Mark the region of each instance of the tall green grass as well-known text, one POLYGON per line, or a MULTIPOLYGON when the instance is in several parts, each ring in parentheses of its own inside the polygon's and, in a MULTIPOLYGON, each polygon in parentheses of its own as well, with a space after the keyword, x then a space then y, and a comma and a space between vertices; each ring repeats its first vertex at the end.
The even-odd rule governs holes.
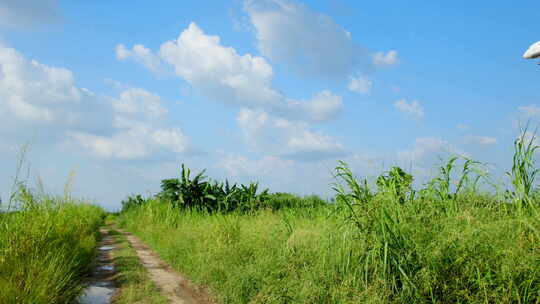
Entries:
POLYGON ((527 215, 516 216, 496 207, 485 207, 492 203, 489 197, 467 195, 458 198, 459 210, 451 216, 423 200, 407 205, 398 204, 386 197, 380 197, 377 205, 362 211, 359 224, 343 223, 348 214, 345 210, 336 212, 331 206, 306 209, 261 210, 249 215, 239 213, 225 214, 208 214, 198 211, 179 212, 166 203, 152 201, 139 208, 130 210, 120 216, 119 224, 139 236, 175 268, 201 284, 209 286, 222 303, 538 303, 540 299, 540 253, 539 240, 540 222, 537 216, 527 215))
POLYGON ((56 197, 43 194, 36 194, 20 183, 18 193, 10 203, 17 203, 16 207, 10 206, 13 212, 5 213, 0 213, 0 303, 72 303, 81 291, 83 278, 94 256, 94 249, 98 236, 98 229, 102 224, 105 212, 98 207, 76 201, 68 196, 62 197, 56 197))
POLYGON ((128 209, 119 216, 119 224, 142 238, 174 267, 199 283, 207 285, 223 303, 540 303, 540 217, 538 213, 539 197, 535 181, 534 153, 537 148, 531 139, 523 135, 516 139, 512 170, 508 173, 512 188, 503 195, 479 190, 481 183, 490 180, 481 163, 461 156, 452 157, 438 169, 440 173, 418 190, 412 187, 414 177, 397 166, 381 174, 372 188, 367 180, 358 181, 346 164, 341 162, 336 168, 334 188, 336 195, 332 203, 320 204, 301 203, 306 199, 290 196, 297 202, 281 208, 259 208, 248 212, 209 212, 196 208, 179 208, 158 196, 144 201, 135 208, 128 209))

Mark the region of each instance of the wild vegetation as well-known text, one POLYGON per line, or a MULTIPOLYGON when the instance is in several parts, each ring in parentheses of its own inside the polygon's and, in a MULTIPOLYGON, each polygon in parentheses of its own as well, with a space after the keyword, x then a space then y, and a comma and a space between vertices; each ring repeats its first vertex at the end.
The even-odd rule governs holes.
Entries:
POLYGON ((98 229, 102 224, 105 213, 101 208, 80 202, 68 196, 58 197, 32 191, 23 183, 16 183, 18 189, 10 199, 11 206, 11 212, 0 213, 0 303, 47 303, 72 303, 81 291, 83 279, 94 256, 94 249, 98 236, 98 229))
MULTIPOLYGON (((263 208, 268 208, 274 210, 278 210, 282 208, 301 207, 324 205, 325 201, 316 196, 310 196, 303 199, 299 199, 294 195, 286 193, 274 193, 270 194, 268 189, 259 192, 258 183, 251 183, 247 185, 230 184, 228 181, 222 182, 208 180, 203 171, 191 178, 191 171, 182 165, 180 178, 166 179, 161 181, 161 187, 162 191, 157 194, 155 198, 180 210, 196 210, 209 213, 224 213, 235 212, 248 213, 263 208)), ((126 211, 134 207, 138 207, 147 202, 141 195, 135 195, 128 198, 122 202, 122 210, 126 211)))
POLYGON ((133 197, 125 201, 117 223, 144 240, 174 267, 199 283, 209 286, 216 298, 225 303, 540 303, 540 223, 538 191, 535 181, 537 171, 534 161, 534 138, 526 137, 525 132, 516 140, 512 169, 507 173, 512 189, 486 191, 481 187, 491 183, 490 178, 479 162, 459 156, 452 157, 440 167, 438 175, 417 190, 413 186, 413 176, 396 166, 376 178, 373 186, 367 179, 357 180, 346 163, 339 163, 335 170, 334 199, 328 203, 315 196, 303 197, 281 193, 257 192, 256 184, 245 186, 229 186, 228 182, 222 183, 207 181, 202 172, 191 179, 189 170, 182 168, 181 178, 164 180, 161 192, 151 198, 133 197))

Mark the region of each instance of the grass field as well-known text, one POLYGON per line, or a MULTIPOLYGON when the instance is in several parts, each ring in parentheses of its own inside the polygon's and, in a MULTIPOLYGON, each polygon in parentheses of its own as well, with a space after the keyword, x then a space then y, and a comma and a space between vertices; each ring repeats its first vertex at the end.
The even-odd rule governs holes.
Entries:
POLYGON ((439 174, 419 189, 412 188, 413 177, 396 166, 383 173, 373 182, 356 180, 346 164, 341 163, 336 167, 335 200, 321 205, 315 197, 302 198, 289 194, 272 194, 265 191, 258 195, 245 186, 232 192, 227 184, 206 182, 201 174, 190 180, 189 171, 183 170, 181 179, 164 181, 162 193, 148 199, 138 197, 124 202, 124 208, 117 220, 118 224, 143 239, 175 268, 198 283, 208 286, 222 303, 540 303, 540 223, 538 191, 535 187, 534 145, 523 136, 516 140, 512 169, 507 174, 512 185, 510 189, 487 192, 479 190, 481 182, 489 180, 480 163, 465 158, 453 157, 439 168, 439 174), (249 197, 228 203, 226 208, 215 200, 219 197, 249 197))
MULTIPOLYGON (((151 197, 133 196, 124 201, 122 211, 111 217, 117 225, 137 235, 176 269, 197 283, 209 288, 212 295, 221 303, 540 303, 540 192, 537 186, 534 157, 537 147, 524 135, 516 140, 512 167, 507 173, 510 187, 485 191, 491 180, 481 163, 456 155, 439 167, 438 174, 419 188, 413 187, 414 177, 398 167, 391 168, 372 181, 356 179, 346 163, 338 163, 335 171, 334 196, 330 202, 313 195, 305 197, 259 189, 258 184, 240 185, 208 180, 202 172, 194 176, 183 166, 180 178, 162 180, 162 191, 151 197)), ((81 291, 83 281, 94 256, 99 227, 103 225, 106 213, 98 207, 76 201, 68 195, 61 197, 37 194, 20 183, 12 212, 0 214, 0 303, 72 303, 81 291)), ((121 235, 114 235, 119 247, 115 254, 120 292, 116 299, 118 303, 149 301, 160 303, 165 301, 148 277, 132 250, 121 235)))
POLYGON ((224 303, 411 303, 415 302, 458 303, 534 303, 540 302, 540 250, 539 241, 540 221, 537 215, 517 215, 491 202, 489 198, 468 196, 459 199, 459 209, 449 213, 420 200, 401 207, 383 200, 373 213, 362 219, 363 229, 344 223, 340 214, 328 215, 334 210, 322 207, 306 210, 259 211, 253 214, 205 214, 197 211, 181 213, 158 201, 151 202, 145 206, 122 215, 119 223, 143 239, 174 267, 196 281, 210 287, 224 303))
POLYGON ((94 256, 94 249, 98 236, 98 229, 102 224, 105 213, 101 208, 76 201, 70 198, 55 197, 44 195, 36 195, 25 189, 19 197, 20 205, 16 212, 0 213, 0 303, 26 303, 30 304, 71 303, 80 293, 84 277, 94 256))

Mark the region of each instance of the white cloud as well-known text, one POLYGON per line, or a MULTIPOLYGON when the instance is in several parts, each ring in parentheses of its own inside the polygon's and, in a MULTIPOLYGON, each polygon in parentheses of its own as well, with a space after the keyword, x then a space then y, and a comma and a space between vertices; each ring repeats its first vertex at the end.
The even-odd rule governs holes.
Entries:
POLYGON ((244 156, 236 155, 232 155, 224 155, 217 161, 216 167, 220 168, 225 170, 227 175, 232 177, 241 176, 255 177, 260 178, 264 176, 272 176, 279 172, 282 174, 294 165, 294 161, 272 156, 265 156, 259 159, 250 159, 244 156))
POLYGON ((404 113, 411 118, 419 120, 420 119, 424 118, 424 111, 422 107, 419 102, 415 100, 409 103, 404 99, 400 99, 394 103, 394 106, 400 111, 404 113))
POLYGON ((493 145, 497 143, 497 139, 493 137, 483 136, 472 135, 468 135, 464 137, 465 143, 482 145, 486 146, 491 145, 493 145))
POLYGON ((119 99, 113 99, 113 108, 119 113, 135 115, 137 114, 157 118, 165 116, 168 112, 161 104, 161 98, 157 95, 140 88, 129 88, 122 92, 121 93, 119 99))
POLYGON ((348 88, 350 91, 362 94, 368 94, 371 90, 372 86, 372 82, 368 77, 364 76, 359 76, 357 77, 351 76, 348 88))
POLYGON ((374 54, 373 55, 373 63, 377 66, 388 66, 393 65, 398 63, 398 55, 397 51, 393 50, 391 50, 386 53, 382 52, 378 52, 374 54))
POLYGON ((26 28, 39 25, 54 23, 60 19, 59 6, 59 0, 2 0, 0 3, 0 27, 19 28, 26 28))
POLYGON ((344 77, 350 74, 351 70, 367 59, 367 52, 352 41, 351 34, 333 21, 330 17, 313 11, 299 2, 292 0, 245 0, 244 9, 255 29, 259 51, 265 56, 276 62, 282 62, 297 69, 303 73, 326 77, 333 76, 344 77))
POLYGON ((161 104, 161 98, 157 95, 140 88, 128 88, 120 93, 119 98, 109 98, 114 112, 114 119, 112 123, 113 133, 109 136, 97 135, 84 132, 68 132, 68 136, 75 140, 78 144, 87 149, 95 156, 100 158, 121 159, 130 159, 147 158, 153 155, 165 152, 172 153, 183 153, 187 151, 189 146, 189 139, 179 128, 169 127, 163 122, 168 112, 161 104))
POLYGON ((397 152, 397 159, 405 163, 412 163, 416 164, 421 163, 427 163, 431 165, 435 158, 447 154, 457 154, 467 156, 465 152, 451 145, 448 141, 439 138, 426 137, 422 138, 417 138, 414 143, 413 147, 410 149, 401 150, 397 152))
POLYGON ((285 111, 274 111, 276 114, 284 116, 286 118, 298 119, 312 121, 326 121, 335 118, 343 108, 342 97, 332 94, 329 90, 324 90, 315 95, 314 97, 309 100, 305 101, 287 100, 287 107, 285 111))
POLYGON ((157 73, 162 71, 162 63, 159 57, 152 53, 152 51, 139 44, 133 46, 131 50, 127 49, 123 44, 116 45, 116 56, 118 60, 132 59, 152 71, 157 73))
MULTIPOLYGON (((191 23, 188 28, 181 33, 177 39, 163 43, 160 48, 158 56, 154 54, 143 46, 138 47, 147 51, 138 53, 140 63, 146 66, 145 62, 157 56, 165 63, 169 64, 174 68, 176 75, 182 78, 204 95, 213 99, 238 106, 254 109, 263 109, 273 114, 292 119, 319 121, 328 120, 335 117, 342 107, 341 97, 334 95, 330 91, 323 90, 310 100, 306 101, 295 100, 287 97, 272 87, 273 71, 272 67, 264 58, 248 54, 242 55, 238 54, 234 48, 222 46, 218 36, 206 35, 195 23, 191 23)), ((117 58, 124 59, 133 55, 133 51, 129 51, 121 44, 117 49, 117 58)))
POLYGON ((87 149, 94 155, 101 158, 120 159, 136 159, 148 157, 163 150, 176 153, 185 153, 188 142, 188 138, 178 129, 170 128, 167 129, 157 128, 141 122, 131 121, 117 121, 116 126, 119 129, 111 136, 102 136, 80 132, 74 132, 68 131, 68 136, 78 142, 78 144, 87 149))
POLYGON ((276 155, 286 157, 297 157, 304 160, 324 158, 344 154, 344 148, 342 144, 330 136, 311 130, 308 124, 302 122, 292 121, 275 117, 263 111, 256 111, 244 108, 238 114, 237 121, 246 142, 257 151, 261 151, 268 155, 276 155))
POLYGON ((219 37, 206 35, 195 23, 191 23, 188 28, 181 33, 178 39, 162 44, 159 53, 161 58, 175 68, 176 74, 184 79, 192 85, 211 97, 241 104, 256 102, 260 105, 275 105, 281 98, 280 94, 271 88, 273 73, 272 68, 263 57, 252 56, 248 54, 241 56, 233 48, 221 46, 219 37))
POLYGON ((132 159, 146 157, 158 152, 181 153, 187 151, 188 139, 179 129, 167 126, 164 119, 168 111, 162 106, 160 96, 139 88, 127 88, 119 94, 118 98, 107 96, 100 96, 86 89, 77 87, 72 72, 67 69, 49 66, 25 58, 14 49, 0 45, 0 118, 5 128, 0 129, 0 135, 15 141, 28 140, 38 135, 40 141, 52 145, 73 139, 76 143, 99 157, 132 159))
MULTIPOLYGON (((106 107, 106 102, 98 97, 91 91, 76 86, 72 72, 63 68, 53 67, 40 63, 35 60, 28 60, 12 48, 7 47, 0 44, 0 101, 0 118, 5 125, 16 126, 30 126, 68 127, 82 129, 101 129, 101 125, 112 117, 102 110, 106 107)), ((30 129, 20 127, 19 131, 30 129)))
POLYGON ((223 170, 226 177, 235 177, 234 181, 238 180, 247 182, 257 180, 261 182, 261 187, 268 187, 273 191, 289 191, 300 194, 318 194, 326 197, 335 195, 330 185, 336 181, 333 177, 334 169, 338 164, 338 160, 342 160, 346 162, 359 178, 376 176, 381 173, 381 167, 382 159, 370 157, 361 153, 344 156, 344 155, 322 159, 312 162, 299 161, 290 158, 273 156, 253 157, 242 155, 227 154, 222 152, 215 161, 215 167, 223 170))
MULTIPOLYGON (((249 146, 266 155, 276 155, 306 159, 317 159, 343 153, 343 146, 331 137, 312 130, 308 122, 318 122, 333 119, 341 110, 343 106, 342 98, 324 89, 308 100, 297 100, 289 98, 272 87, 273 71, 272 67, 264 58, 247 54, 239 55, 234 48, 222 46, 219 37, 205 34, 195 23, 191 23, 188 28, 181 32, 178 38, 162 44, 157 55, 145 51, 148 56, 159 56, 163 62, 171 65, 177 75, 186 81, 204 95, 216 100, 235 105, 241 108, 237 121, 249 146)), ((126 53, 124 48, 119 48, 118 58, 126 58, 126 53)))
POLYGON ((518 107, 518 109, 524 117, 525 118, 529 118, 540 117, 540 108, 539 106, 535 104, 533 104, 526 106, 522 106, 518 107))

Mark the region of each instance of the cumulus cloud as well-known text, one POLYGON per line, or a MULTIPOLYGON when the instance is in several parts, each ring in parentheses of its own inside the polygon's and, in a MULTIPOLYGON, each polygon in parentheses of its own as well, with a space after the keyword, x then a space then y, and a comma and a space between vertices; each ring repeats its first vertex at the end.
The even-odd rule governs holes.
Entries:
POLYGON ((258 48, 261 54, 275 62, 284 63, 302 74, 326 78, 331 77, 344 79, 354 71, 361 69, 368 71, 375 67, 389 66, 398 63, 397 51, 379 52, 372 54, 364 47, 352 40, 352 34, 335 22, 328 16, 314 11, 299 1, 293 0, 244 0, 244 10, 255 30, 258 48))
POLYGON ((0 110, 0 119, 5 127, 0 130, 0 134, 6 138, 16 139, 33 137, 37 133, 52 144, 72 141, 99 157, 130 159, 148 157, 153 153, 167 151, 171 153, 181 153, 186 151, 189 139, 177 128, 166 126, 164 121, 167 111, 161 104, 161 98, 157 95, 139 88, 128 88, 119 93, 119 97, 100 96, 86 89, 77 87, 72 72, 63 68, 49 66, 33 60, 28 60, 14 49, 0 45, 0 110))
MULTIPOLYGON (((12 48, 0 44, 0 101, 0 118, 4 124, 20 130, 18 132, 32 130, 41 126, 58 129, 67 127, 79 129, 94 130, 102 130, 101 125, 112 117, 102 110, 107 107, 106 102, 87 89, 76 87, 72 72, 63 68, 49 66, 34 60, 29 60, 12 48)), ((9 131, 3 128, 4 133, 9 131)))
POLYGON ((382 52, 377 52, 373 54, 373 63, 377 66, 388 66, 393 65, 398 63, 398 55, 397 51, 393 50, 391 50, 386 53, 382 52))
POLYGON ((143 117, 160 118, 164 116, 168 113, 168 110, 163 107, 161 103, 161 98, 157 95, 140 88, 129 88, 124 90, 117 99, 112 99, 114 109, 119 113, 134 115, 138 114, 143 117))
POLYGON ((343 104, 341 96, 335 95, 327 90, 325 90, 318 93, 312 98, 306 101, 298 101, 290 99, 286 102, 287 107, 284 111, 278 110, 273 112, 277 114, 294 119, 297 119, 311 121, 326 121, 335 118, 343 108, 343 104))
POLYGON ((484 136, 470 135, 466 135, 464 138, 465 143, 472 144, 476 144, 486 146, 493 145, 497 143, 497 139, 493 137, 484 136))
POLYGON ((27 28, 39 25, 55 23, 60 19, 59 6, 59 0, 2 0, 0 3, 0 27, 19 28, 27 28))
POLYGON ((250 55, 239 55, 232 47, 225 47, 220 44, 220 37, 207 35, 194 23, 191 23, 187 29, 183 31, 176 40, 166 42, 162 44, 159 53, 161 58, 175 68, 176 74, 206 94, 216 99, 222 99, 240 104, 251 102, 256 102, 262 105, 274 105, 279 102, 281 97, 279 93, 271 88, 271 82, 273 75, 272 67, 268 64, 264 58, 250 55))
POLYGON ((174 153, 185 153, 189 146, 189 139, 179 128, 169 127, 163 122, 168 112, 161 104, 161 98, 157 95, 140 88, 128 88, 120 93, 118 98, 108 97, 114 113, 114 118, 112 122, 113 132, 110 136, 105 136, 82 132, 68 132, 68 136, 95 156, 100 158, 117 159, 133 159, 146 158, 163 152, 174 153))
POLYGON ((161 60, 159 57, 152 53, 152 51, 139 44, 133 46, 131 50, 126 48, 123 44, 119 44, 116 48, 116 56, 118 60, 124 60, 131 59, 137 62, 150 70, 154 72, 161 72, 163 68, 161 60))
POLYGON ((154 61, 158 56, 161 61, 170 65, 174 68, 176 75, 182 78, 204 95, 212 99, 242 107, 247 107, 253 109, 263 109, 273 114, 293 119, 320 121, 334 118, 342 107, 341 97, 337 96, 326 90, 320 92, 310 100, 304 101, 289 98, 273 88, 272 81, 274 73, 272 67, 264 58, 248 54, 242 55, 238 54, 234 48, 222 46, 219 37, 205 34, 195 23, 191 23, 176 39, 162 44, 157 55, 140 44, 137 48, 145 51, 135 52, 135 46, 132 52, 120 44, 117 48, 117 58, 123 59, 136 56, 138 62, 148 67, 145 62, 154 61))
POLYGON ((350 33, 334 22, 330 17, 313 11, 299 2, 292 0, 245 0, 244 9, 255 29, 258 47, 259 51, 265 56, 276 62, 282 62, 296 68, 299 72, 320 76, 337 76, 342 77, 346 75, 367 57, 367 51, 353 42, 350 33))
POLYGON ((400 111, 406 114, 408 117, 419 120, 424 118, 424 111, 422 107, 418 101, 416 100, 411 101, 413 102, 407 102, 406 99, 400 99, 394 103, 394 106, 400 111))
POLYGON ((115 123, 117 130, 112 136, 102 136, 86 133, 68 131, 68 136, 78 142, 78 144, 87 149, 94 155, 101 158, 116 159, 136 159, 148 157, 153 154, 161 152, 165 150, 169 152, 182 153, 186 151, 188 140, 181 130, 176 128, 156 128, 151 125, 136 121, 125 120, 118 118, 115 123))
POLYGON ((350 91, 362 94, 368 94, 371 90, 372 86, 372 82, 368 77, 364 76, 359 76, 357 77, 351 76, 348 88, 350 91))
POLYGON ((332 137, 312 130, 307 123, 295 121, 291 121, 286 119, 275 117, 263 111, 257 111, 244 108, 238 113, 237 122, 248 145, 257 151, 263 151, 267 154, 285 157, 300 158, 305 160, 314 159, 320 159, 344 154, 344 148, 342 144, 332 137))

